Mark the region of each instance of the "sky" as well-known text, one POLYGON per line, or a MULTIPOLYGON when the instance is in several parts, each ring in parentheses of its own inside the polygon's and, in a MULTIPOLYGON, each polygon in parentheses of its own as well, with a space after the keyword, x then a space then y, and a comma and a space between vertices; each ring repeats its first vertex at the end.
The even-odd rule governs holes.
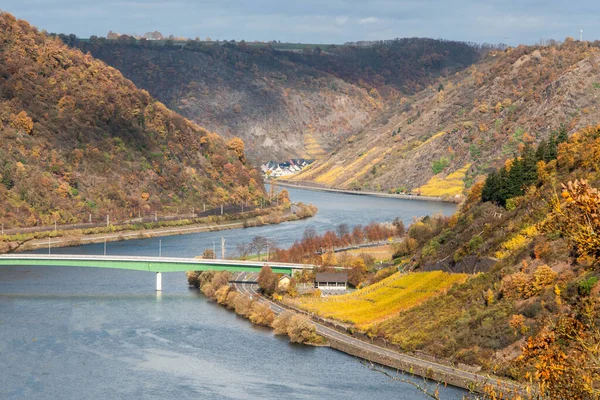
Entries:
POLYGON ((232 40, 279 40, 283 42, 320 43, 343 43, 351 41, 389 39, 400 37, 425 37, 481 43, 532 44, 548 39, 563 40, 567 35, 578 39, 582 28, 584 40, 600 40, 600 0, 594 0, 378 0, 259 0, 253 1, 231 0, 151 0, 147 1, 135 0, 120 1, 110 0, 2 0, 0 8, 48 32, 73 33, 79 37, 104 36, 111 30, 119 33, 140 34, 157 30, 166 35, 232 40))

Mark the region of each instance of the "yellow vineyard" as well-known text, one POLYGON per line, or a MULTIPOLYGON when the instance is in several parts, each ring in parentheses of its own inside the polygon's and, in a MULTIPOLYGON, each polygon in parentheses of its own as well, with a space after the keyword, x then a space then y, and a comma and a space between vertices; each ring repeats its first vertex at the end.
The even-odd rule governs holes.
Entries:
POLYGON ((350 294, 320 298, 308 297, 294 300, 294 306, 321 316, 355 324, 359 329, 366 329, 373 324, 394 316, 399 312, 415 306, 434 296, 443 292, 455 284, 464 282, 467 278, 467 274, 452 274, 440 271, 403 274, 405 273, 397 273, 381 281, 366 288, 358 290, 350 294))
POLYGON ((320 158, 326 154, 326 152, 321 146, 317 139, 313 133, 307 132, 304 136, 304 146, 309 157, 310 158, 316 159, 320 158))
POLYGON ((465 187, 464 180, 467 170, 470 168, 471 164, 467 164, 462 168, 448 175, 444 178, 440 178, 438 175, 434 176, 423 186, 419 189, 421 194, 425 196, 436 196, 443 197, 454 196, 462 193, 465 187))

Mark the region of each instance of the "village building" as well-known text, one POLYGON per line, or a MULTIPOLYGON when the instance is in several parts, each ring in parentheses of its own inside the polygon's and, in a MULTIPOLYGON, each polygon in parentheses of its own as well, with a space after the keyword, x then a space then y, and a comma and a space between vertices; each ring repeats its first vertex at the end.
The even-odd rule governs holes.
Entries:
POLYGON ((315 288, 322 290, 347 290, 348 286, 348 272, 325 272, 323 273, 317 273, 315 277, 315 288))
POLYGON ((281 290, 286 290, 289 286, 291 279, 289 275, 284 274, 279 278, 278 285, 278 289, 281 290))
POLYGON ((290 159, 290 160, 279 163, 272 161, 266 163, 261 165, 261 170, 267 179, 270 178, 275 178, 288 176, 299 172, 306 167, 311 164, 314 160, 297 159, 290 159))

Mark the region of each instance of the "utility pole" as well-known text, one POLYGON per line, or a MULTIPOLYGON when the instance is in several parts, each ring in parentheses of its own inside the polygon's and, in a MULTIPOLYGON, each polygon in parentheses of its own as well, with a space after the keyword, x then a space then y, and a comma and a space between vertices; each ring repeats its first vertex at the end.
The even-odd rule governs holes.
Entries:
POLYGON ((581 28, 580 33, 580 40, 582 43, 583 39, 583 31, 581 28))
POLYGON ((110 214, 107 214, 106 219, 106 226, 108 227, 110 222, 109 215, 110 214))
POLYGON ((226 241, 224 237, 222 237, 221 240, 221 253, 223 261, 225 259, 225 255, 226 247, 225 245, 226 241))
POLYGON ((50 256, 51 252, 51 239, 49 235, 48 240, 48 253, 50 256))
POLYGON ((154 215, 155 213, 154 218, 155 222, 157 222, 157 211, 155 211, 154 215))
POLYGON ((57 222, 55 219, 54 224, 54 230, 56 233, 57 229, 57 222))
POLYGON ((89 214, 89 223, 93 222, 92 221, 92 217, 90 212, 89 214))
POLYGON ((222 203, 221 208, 221 216, 223 216, 224 208, 222 203))
POLYGON ((162 241, 163 240, 159 239, 159 258, 162 257, 162 241))

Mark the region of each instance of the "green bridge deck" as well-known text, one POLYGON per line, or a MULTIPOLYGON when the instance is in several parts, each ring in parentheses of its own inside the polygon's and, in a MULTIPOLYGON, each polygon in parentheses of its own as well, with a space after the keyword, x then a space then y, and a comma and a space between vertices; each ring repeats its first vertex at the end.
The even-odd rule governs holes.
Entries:
POLYGON ((157 272, 203 271, 207 270, 241 272, 258 272, 265 265, 270 266, 274 272, 291 274, 294 270, 313 269, 314 265, 278 263, 255 261, 181 258, 154 257, 102 256, 60 255, 39 255, 6 255, 0 256, 0 266, 52 266, 109 268, 157 272))

